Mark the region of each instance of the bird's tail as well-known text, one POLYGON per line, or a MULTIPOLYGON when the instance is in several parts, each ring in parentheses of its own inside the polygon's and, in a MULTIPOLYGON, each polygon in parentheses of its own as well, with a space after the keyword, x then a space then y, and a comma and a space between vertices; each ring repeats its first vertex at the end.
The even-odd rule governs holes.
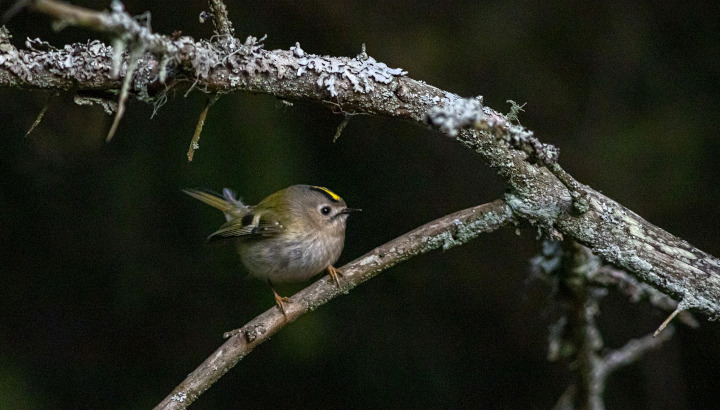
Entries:
POLYGON ((228 220, 243 216, 250 211, 249 207, 243 203, 240 199, 235 198, 235 194, 232 190, 225 188, 222 196, 211 191, 195 189, 183 189, 183 192, 194 198, 199 200, 225 213, 228 220))

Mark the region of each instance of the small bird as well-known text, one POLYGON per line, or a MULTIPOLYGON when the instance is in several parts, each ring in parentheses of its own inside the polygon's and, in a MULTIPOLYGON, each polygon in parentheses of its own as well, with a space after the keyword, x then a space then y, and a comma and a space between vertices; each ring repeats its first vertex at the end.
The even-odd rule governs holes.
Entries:
POLYGON ((285 303, 289 298, 279 296, 273 285, 306 281, 326 269, 334 282, 339 287, 339 273, 333 265, 338 259, 344 246, 346 223, 348 214, 362 210, 347 207, 345 201, 332 191, 323 187, 307 185, 294 185, 270 195, 255 206, 246 205, 228 188, 223 189, 222 196, 209 192, 193 189, 182 190, 188 195, 224 212, 227 222, 207 238, 208 242, 232 239, 236 241, 238 252, 244 265, 252 276, 267 282, 273 291, 278 308, 285 315, 285 303))

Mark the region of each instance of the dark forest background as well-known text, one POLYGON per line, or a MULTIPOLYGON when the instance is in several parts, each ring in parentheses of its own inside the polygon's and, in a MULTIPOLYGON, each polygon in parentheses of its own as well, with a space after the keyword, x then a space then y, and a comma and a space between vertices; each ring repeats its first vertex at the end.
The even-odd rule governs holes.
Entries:
MULTIPOLYGON (((295 182, 328 186, 364 213, 351 216, 341 265, 380 244, 437 217, 500 197, 506 187, 471 151, 436 132, 396 120, 354 116, 336 144, 331 141, 341 119, 316 103, 297 102, 290 108, 271 96, 236 93, 224 96, 211 109, 193 163, 184 156, 207 95, 197 91, 175 93, 151 120, 152 107, 131 100, 112 143, 103 142, 112 121, 100 108, 75 106, 69 93, 53 97, 43 123, 28 137, 23 137, 50 95, 36 91, 0 89, 0 176, 0 409, 144 409, 154 406, 224 341, 221 336, 274 305, 266 285, 247 279, 232 246, 203 246, 204 238, 223 222, 220 213, 182 194, 182 187, 235 188, 249 204, 295 182)), ((508 113, 508 99, 527 104, 519 120, 543 141, 561 148, 560 163, 575 177, 705 251, 720 257, 720 109, 720 20, 715 2, 683 3, 610 1, 592 4, 514 0, 501 2, 375 1, 255 1, 227 2, 237 37, 268 35, 266 49, 287 48, 298 42, 307 53, 354 57, 365 42, 368 54, 418 79, 463 96, 483 95, 486 105, 508 113)), ((452 250, 420 256, 398 266, 295 322, 243 360, 192 406, 198 409, 260 408, 551 408, 571 380, 566 366, 546 361, 548 327, 560 314, 548 285, 530 277, 528 260, 541 249, 535 229, 504 229, 452 250)), ((720 403, 720 325, 703 319, 699 330, 681 327, 672 341, 611 377, 605 401, 609 409, 710 409, 720 403)), ((634 304, 614 290, 603 302, 599 322, 609 349, 653 331, 667 315, 643 303, 634 304)), ((150 10, 153 30, 166 35, 178 30, 197 39, 212 36, 212 25, 197 22, 206 1, 125 1, 126 9, 135 15, 150 10)), ((16 44, 38 37, 55 45, 107 36, 73 27, 53 33, 49 18, 24 11, 7 23, 16 44)), ((108 2, 72 2, 94 8, 107 8, 108 2)))

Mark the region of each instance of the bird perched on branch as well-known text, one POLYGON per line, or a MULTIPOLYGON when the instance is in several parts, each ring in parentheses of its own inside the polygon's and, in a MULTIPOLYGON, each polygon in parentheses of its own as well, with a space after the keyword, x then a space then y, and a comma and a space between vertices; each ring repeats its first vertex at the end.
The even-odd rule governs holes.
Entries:
POLYGON ((186 189, 185 193, 225 213, 227 222, 208 237, 208 242, 223 240, 235 240, 242 262, 252 276, 267 282, 273 291, 277 305, 284 315, 287 298, 279 296, 273 285, 306 281, 326 269, 334 282, 339 287, 339 273, 333 265, 338 259, 344 246, 346 223, 349 214, 361 209, 348 208, 344 200, 327 188, 308 185, 294 185, 268 196, 255 206, 245 205, 232 190, 225 188, 222 195, 195 189, 186 189))

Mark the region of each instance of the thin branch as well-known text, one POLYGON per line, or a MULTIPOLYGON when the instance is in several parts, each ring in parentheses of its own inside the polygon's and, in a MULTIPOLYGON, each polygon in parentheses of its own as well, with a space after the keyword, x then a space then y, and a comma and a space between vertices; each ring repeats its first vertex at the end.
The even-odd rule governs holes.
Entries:
POLYGON ((114 135, 125 112, 125 104, 127 100, 131 83, 140 57, 145 51, 144 45, 136 45, 132 51, 131 51, 126 73, 121 89, 119 100, 113 123, 106 137, 106 142, 110 141, 114 135))
POLYGON ((199 141, 202 130, 210 107, 218 100, 220 94, 215 94, 209 98, 204 108, 199 117, 197 125, 187 153, 187 157, 189 162, 193 160, 195 150, 199 148, 199 141))
MULTIPOLYGON (((592 371, 592 382, 597 386, 605 386, 608 377, 615 371, 621 368, 637 361, 646 353, 652 350, 657 349, 665 342, 669 340, 674 334, 675 329, 671 326, 658 337, 651 335, 647 335, 641 338, 631 340, 622 347, 607 353, 601 357, 594 360, 595 365, 592 371)), ((590 407, 576 406, 578 390, 577 384, 571 384, 562 395, 554 407, 555 410, 574 410, 578 408, 588 408, 590 407)), ((605 407, 602 402, 595 402, 597 408, 601 409, 605 407)))
MULTIPOLYGON (((590 278, 591 284, 603 286, 614 286, 629 296, 632 302, 636 302, 643 299, 647 299, 653 306, 663 310, 672 312, 678 308, 679 303, 663 293, 645 283, 639 281, 625 271, 608 265, 604 265, 598 269, 598 274, 590 278)), ((692 328, 699 328, 699 323, 692 313, 686 310, 681 310, 678 314, 678 318, 683 324, 692 328)))
POLYGON ((631 340, 622 347, 611 351, 602 356, 602 364, 604 367, 602 372, 605 377, 614 371, 622 367, 636 362, 641 356, 650 351, 659 348, 665 342, 671 339, 676 329, 672 326, 668 326, 666 331, 656 337, 655 335, 647 335, 641 338, 631 340))
POLYGON ((343 278, 340 290, 327 275, 291 297, 286 306, 287 321, 277 308, 273 307, 248 323, 240 329, 229 333, 231 337, 211 355, 161 402, 155 409, 183 409, 190 405, 196 398, 239 361, 256 347, 291 322, 373 277, 382 271, 412 257, 438 248, 447 249, 464 243, 484 233, 496 230, 502 226, 515 222, 511 211, 503 200, 496 201, 457 212, 443 217, 422 226, 383 245, 340 268, 343 278))
POLYGON ((672 329, 657 338, 653 334, 629 341, 622 348, 600 355, 605 346, 595 319, 599 311, 599 301, 607 292, 592 283, 603 265, 601 261, 586 248, 572 241, 564 241, 562 250, 556 243, 543 257, 533 259, 534 268, 544 270, 545 275, 557 280, 557 295, 565 306, 565 313, 555 326, 551 327, 549 342, 549 359, 554 361, 563 358, 570 362, 575 380, 557 402, 555 409, 576 408, 601 410, 605 408, 603 397, 608 378, 613 371, 639 360, 645 352, 658 347, 672 336, 672 329))
POLYGON ((594 316, 599 313, 598 304, 602 294, 594 291, 588 283, 588 278, 593 276, 600 265, 599 258, 591 253, 587 248, 572 241, 564 241, 561 256, 562 263, 558 272, 558 296, 566 307, 564 316, 565 322, 562 332, 557 334, 561 340, 557 343, 563 345, 564 357, 573 363, 572 369, 575 381, 573 400, 576 408, 603 410, 603 393, 605 389, 605 379, 599 379, 597 370, 601 362, 598 355, 604 344, 594 316))
POLYGON ((679 305, 678 303, 678 308, 673 311, 662 323, 658 328, 653 334, 652 337, 654 338, 658 336, 668 325, 683 309, 683 305, 681 302, 679 305))
POLYGON ((234 30, 231 22, 228 17, 227 8, 222 0, 209 0, 209 6, 212 13, 214 17, 213 22, 217 30, 218 34, 231 37, 234 36, 234 30))
POLYGON ((112 1, 112 10, 99 12, 60 1, 50 0, 35 0, 29 5, 32 9, 55 18, 63 24, 84 27, 98 31, 113 33, 119 35, 127 36, 132 43, 141 42, 146 45, 147 49, 153 52, 165 54, 177 54, 178 48, 166 37, 152 33, 149 27, 144 26, 131 16, 124 12, 121 1, 112 1))
POLYGON ((107 14, 99 13, 93 10, 87 9, 63 2, 50 0, 36 0, 29 2, 31 7, 37 11, 61 21, 69 25, 86 27, 98 31, 105 31, 108 24, 107 14))

